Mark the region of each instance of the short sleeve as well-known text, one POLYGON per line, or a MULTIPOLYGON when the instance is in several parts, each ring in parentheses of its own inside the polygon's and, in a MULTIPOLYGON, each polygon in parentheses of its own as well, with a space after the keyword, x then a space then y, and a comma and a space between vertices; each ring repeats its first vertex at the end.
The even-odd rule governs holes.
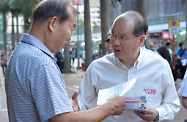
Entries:
POLYGON ((68 97, 67 92, 64 81, 63 80, 62 75, 55 66, 45 65, 43 66, 39 66, 36 70, 31 73, 32 74, 30 78, 31 88, 34 103, 39 114, 41 121, 46 121, 59 114, 65 113, 68 112, 72 112, 72 106, 70 102, 68 97))

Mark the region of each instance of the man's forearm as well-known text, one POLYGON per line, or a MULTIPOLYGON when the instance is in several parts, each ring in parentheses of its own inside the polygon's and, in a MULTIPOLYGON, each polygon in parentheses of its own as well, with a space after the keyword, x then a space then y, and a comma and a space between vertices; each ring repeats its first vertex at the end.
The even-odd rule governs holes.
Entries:
POLYGON ((182 104, 187 110, 187 97, 182 97, 182 104))

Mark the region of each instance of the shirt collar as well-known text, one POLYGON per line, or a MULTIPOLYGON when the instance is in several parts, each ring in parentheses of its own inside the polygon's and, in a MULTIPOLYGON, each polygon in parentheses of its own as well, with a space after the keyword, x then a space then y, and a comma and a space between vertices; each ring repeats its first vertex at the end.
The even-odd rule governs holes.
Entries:
POLYGON ((54 56, 50 51, 43 43, 33 36, 29 34, 24 33, 21 38, 21 42, 28 44, 29 44, 38 48, 43 52, 48 55, 54 59, 55 57, 54 56))
POLYGON ((143 61, 144 57, 143 59, 144 55, 144 50, 143 52, 144 48, 143 50, 141 46, 140 48, 140 53, 135 63, 136 68, 140 67, 141 64, 144 60, 143 61))
MULTIPOLYGON (((140 49, 140 53, 137 59, 134 63, 133 67, 135 67, 137 69, 140 65, 143 60, 143 52, 141 47, 140 49)), ((123 65, 119 59, 115 57, 115 59, 118 65, 119 66, 125 69, 125 70, 129 70, 128 69, 125 65, 123 65)))

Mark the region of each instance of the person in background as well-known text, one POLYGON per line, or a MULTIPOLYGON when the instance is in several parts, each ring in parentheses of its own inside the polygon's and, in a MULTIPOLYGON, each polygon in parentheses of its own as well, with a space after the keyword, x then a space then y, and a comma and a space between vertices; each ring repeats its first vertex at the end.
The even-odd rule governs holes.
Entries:
POLYGON ((166 43, 166 47, 169 52, 171 60, 172 62, 173 57, 173 53, 171 49, 171 42, 167 41, 166 43))
POLYGON ((167 60, 169 64, 172 71, 173 77, 175 82, 177 79, 177 75, 173 68, 171 57, 171 55, 168 49, 168 45, 171 43, 166 42, 166 46, 165 46, 158 48, 157 52, 165 59, 167 60))
MULTIPOLYGON (((187 71, 186 71, 182 82, 178 91, 178 93, 182 98, 182 104, 186 110, 187 108, 187 71)), ((187 122, 187 118, 186 120, 183 122, 187 122)))
POLYGON ((166 46, 164 46, 159 48, 158 48, 157 52, 165 59, 167 60, 171 68, 172 68, 172 66, 171 57, 169 52, 166 46))
POLYGON ((8 58, 7 54, 5 50, 3 50, 1 56, 1 65, 3 73, 4 76, 5 74, 5 73, 7 66, 8 58))
POLYGON ((71 38, 72 32, 76 25, 76 16, 77 12, 70 3, 68 3, 62 0, 42 0, 34 9, 32 15, 32 24, 30 29, 28 33, 24 33, 12 54, 12 55, 8 64, 7 70, 5 78, 5 87, 7 98, 7 103, 9 119, 10 122, 100 122, 105 118, 110 115, 117 115, 123 113, 126 105, 126 101, 124 97, 116 96, 111 97, 106 103, 102 105, 87 111, 74 112, 70 101, 67 94, 67 90, 61 73, 56 63, 56 60, 53 53, 58 52, 68 43, 71 38))
POLYGON ((183 42, 180 42, 179 45, 180 48, 177 52, 177 59, 178 67, 180 71, 180 78, 182 79, 184 76, 186 70, 187 58, 187 51, 185 47, 183 42))
POLYGON ((171 120, 173 119, 180 109, 180 102, 175 86, 174 81, 169 63, 159 55, 147 50, 147 49, 142 48, 146 37, 145 35, 147 31, 147 23, 139 13, 135 11, 127 11, 116 18, 113 23, 111 31, 111 42, 114 53, 107 55, 103 56, 103 57, 93 61, 92 62, 87 69, 81 81, 78 99, 80 110, 85 110, 90 109, 97 106, 97 102, 99 90, 109 88, 126 82, 135 77, 137 80, 134 86, 124 96, 127 98, 132 99, 136 97, 146 96, 146 108, 143 112, 141 111, 133 111, 126 108, 124 114, 117 116, 110 116, 106 118, 103 122, 135 122, 171 120))
POLYGON ((13 48, 9 50, 7 54, 8 55, 8 59, 10 59, 10 57, 14 49, 15 48, 13 48))
POLYGON ((70 58, 71 66, 74 67, 74 63, 76 55, 75 49, 73 47, 72 50, 70 52, 70 58))
POLYGON ((172 72, 174 79, 174 81, 177 81, 177 69, 176 71, 173 67, 173 56, 174 54, 172 50, 171 49, 171 42, 169 41, 166 42, 166 47, 169 52, 171 60, 171 65, 170 63, 172 71, 172 72))
POLYGON ((108 54, 113 53, 113 51, 111 43, 110 38, 107 38, 105 44, 106 49, 107 53, 108 54))
POLYGON ((56 62, 62 74, 63 71, 64 59, 63 51, 61 49, 61 51, 54 53, 55 59, 56 57, 56 62))

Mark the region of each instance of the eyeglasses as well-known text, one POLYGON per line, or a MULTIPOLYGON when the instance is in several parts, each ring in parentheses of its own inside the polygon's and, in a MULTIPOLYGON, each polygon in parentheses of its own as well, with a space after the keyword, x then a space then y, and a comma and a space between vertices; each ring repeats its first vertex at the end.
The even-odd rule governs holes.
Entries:
POLYGON ((117 39, 121 41, 126 41, 136 37, 137 36, 129 37, 124 35, 118 36, 116 36, 112 34, 110 35, 111 41, 113 41, 117 39))

